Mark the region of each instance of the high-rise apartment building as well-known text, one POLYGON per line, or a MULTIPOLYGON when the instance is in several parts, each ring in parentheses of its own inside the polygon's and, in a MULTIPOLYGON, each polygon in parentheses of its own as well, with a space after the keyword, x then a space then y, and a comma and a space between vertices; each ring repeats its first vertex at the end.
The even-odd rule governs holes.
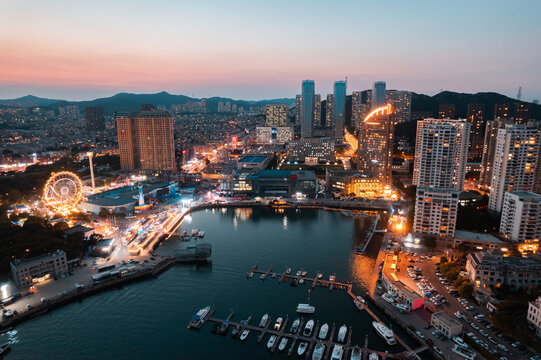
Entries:
POLYGON ((301 138, 311 138, 313 133, 314 122, 315 104, 315 88, 313 80, 305 80, 302 82, 301 111, 301 138))
POLYGON ((360 125, 363 120, 361 113, 362 111, 362 92, 360 91, 354 91, 352 94, 352 120, 351 118, 352 126, 356 129, 360 129, 360 125))
POLYGON ((440 104, 439 106, 439 110, 438 117, 441 119, 449 118, 450 119, 454 119, 455 117, 456 107, 455 109, 455 104, 440 104))
POLYGON ((105 119, 104 114, 103 107, 99 107, 95 106, 96 107, 84 107, 84 115, 86 127, 88 131, 101 131, 105 130, 105 119))
POLYGON ((487 121, 482 151, 482 157, 480 178, 479 185, 482 188, 487 189, 491 186, 494 157, 496 146, 496 142, 499 129, 505 128, 506 125, 514 123, 511 118, 497 118, 496 119, 487 121))
POLYGON ((175 172, 176 168, 175 164, 174 135, 173 119, 169 113, 165 111, 156 111, 150 106, 144 104, 140 112, 128 114, 121 114, 116 116, 118 138, 121 166, 122 170, 127 171, 139 170, 146 171, 158 171, 175 172))
POLYGON ((332 116, 333 118, 334 108, 334 95, 332 94, 328 94, 326 100, 326 115, 325 126, 328 127, 332 127, 333 121, 332 116))
POLYGON ((287 104, 270 104, 266 106, 266 126, 286 126, 287 122, 287 104))
POLYGON ((456 229, 456 220, 458 208, 459 192, 452 189, 445 189, 429 188, 420 186, 417 190, 413 229, 414 233, 418 234, 439 236, 444 237, 453 237, 456 229))
POLYGON ((413 185, 422 186, 435 188, 454 189, 460 192, 463 190, 466 171, 468 148, 470 129, 470 124, 463 120, 441 119, 428 118, 417 122, 416 148, 414 162, 413 185))
POLYGON ((333 127, 334 136, 339 138, 344 136, 344 132, 346 111, 346 81, 336 81, 334 84, 334 99, 333 116, 333 120, 332 129, 333 127))
POLYGON ((386 85, 385 81, 378 81, 373 84, 373 86, 371 94, 371 108, 374 109, 385 105, 386 95, 386 85))
POLYGON ((517 123, 524 124, 528 122, 530 118, 530 104, 528 103, 523 102, 519 102, 514 104, 514 116, 515 123, 517 123))
POLYGON ((541 195, 530 192, 522 191, 509 191, 505 193, 502 208, 502 213, 500 227, 500 231, 506 238, 516 242, 538 243, 541 238, 541 195))
POLYGON ((470 148, 470 158, 480 158, 483 153, 483 144, 485 132, 485 104, 469 104, 467 118, 471 125, 470 148))
POLYGON ((314 97, 314 104, 313 123, 313 127, 316 128, 321 128, 322 124, 321 109, 321 95, 319 94, 315 94, 314 97))
POLYGON ((498 130, 497 140, 496 141, 488 209, 494 212, 501 212, 503 200, 506 191, 532 191, 536 184, 536 170, 539 160, 539 155, 541 136, 541 130, 537 124, 512 124, 498 130))
POLYGON ((296 104, 295 109, 295 126, 299 126, 301 125, 302 117, 302 95, 296 95, 295 104, 296 104))
POLYGON ((380 179, 383 186, 391 186, 392 176, 392 160, 394 141, 394 112, 389 104, 373 110, 370 116, 363 121, 359 133, 358 170, 366 174, 380 179))
POLYGON ((411 102, 412 96, 411 92, 407 91, 391 90, 386 90, 386 102, 391 104, 395 112, 396 123, 400 123, 409 122, 411 119, 411 102))
POLYGON ((500 104, 496 103, 494 109, 494 119, 501 118, 510 118, 512 117, 511 110, 511 105, 509 104, 500 104))

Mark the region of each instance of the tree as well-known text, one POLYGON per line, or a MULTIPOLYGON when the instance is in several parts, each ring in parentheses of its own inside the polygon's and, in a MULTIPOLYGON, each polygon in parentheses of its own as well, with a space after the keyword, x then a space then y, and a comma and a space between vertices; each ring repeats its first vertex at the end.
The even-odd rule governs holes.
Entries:
POLYGON ((441 256, 440 259, 440 263, 443 264, 448 262, 448 258, 445 256, 441 256))
POLYGON ((429 236, 424 238, 424 245, 429 248, 431 248, 433 249, 437 247, 437 243, 436 238, 435 236, 429 236))
POLYGON ((458 289, 459 294, 463 297, 466 298, 471 298, 473 293, 473 286, 471 282, 469 281, 464 281, 460 286, 458 289))

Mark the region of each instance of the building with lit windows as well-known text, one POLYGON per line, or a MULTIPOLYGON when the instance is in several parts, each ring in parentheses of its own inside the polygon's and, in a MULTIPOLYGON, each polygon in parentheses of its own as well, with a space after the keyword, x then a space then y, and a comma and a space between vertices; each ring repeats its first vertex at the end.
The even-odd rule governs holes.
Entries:
POLYGON ((346 106, 346 81, 336 81, 334 84, 334 98, 332 122, 331 126, 333 127, 334 137, 340 138, 344 137, 345 118, 346 106))
POLYGON ((483 151, 483 144, 485 132, 485 104, 469 104, 467 117, 468 121, 471 125, 470 146, 470 158, 481 158, 483 151))
POLYGON ((501 118, 510 118, 512 117, 511 110, 511 105, 509 104, 500 104, 496 103, 494 109, 494 119, 501 118))
POLYGON ((281 144, 283 144, 288 143, 293 141, 295 136, 293 127, 276 127, 276 143, 281 144))
POLYGON ((119 114, 116 116, 118 140, 121 166, 122 170, 127 171, 139 170, 144 171, 159 171, 176 172, 175 159, 173 119, 169 113, 165 111, 156 111, 151 106, 143 105, 140 112, 125 114, 119 114))
POLYGON ((527 317, 527 321, 530 323, 534 330, 536 335, 541 338, 541 296, 535 300, 529 302, 527 317))
POLYGON ((529 244, 538 248, 539 241, 541 237, 541 195, 523 191, 507 191, 504 196, 500 226, 500 232, 506 238, 515 242, 522 242, 529 244))
POLYGON ((334 95, 332 94, 328 94, 326 100, 326 109, 325 126, 328 127, 332 127, 333 121, 332 119, 334 111, 334 95))
POLYGON ((288 143, 286 147, 288 160, 291 161, 298 161, 303 162, 310 158, 314 159, 317 161, 335 161, 334 146, 334 141, 330 138, 306 138, 288 143))
POLYGON ((385 105, 386 95, 386 85, 385 81, 378 81, 373 84, 373 86, 371 94, 371 109, 375 109, 377 108, 385 105))
POLYGON ((536 172, 539 159, 541 136, 541 130, 538 124, 512 124, 498 130, 498 134, 495 147, 494 162, 491 182, 488 209, 494 212, 501 212, 505 191, 532 191, 536 184, 536 172))
POLYGON ((528 103, 520 102, 514 104, 514 116, 515 123, 526 124, 530 119, 530 106, 532 106, 528 103))
POLYGON ((417 188, 413 230, 416 234, 440 236, 441 237, 453 237, 455 233, 457 212, 458 210, 459 192, 452 189, 443 189, 423 187, 422 186, 417 188))
POLYGON ((381 196, 384 190, 381 181, 377 178, 368 176, 360 173, 354 170, 344 170, 326 169, 326 188, 327 192, 339 194, 345 196, 352 194, 357 197, 370 198, 375 198, 381 196))
POLYGON ((495 150, 496 150, 496 142, 498 134, 498 130, 503 128, 507 125, 513 123, 513 120, 508 118, 498 118, 494 120, 487 121, 485 129, 485 133, 482 152, 482 157, 480 178, 479 185, 481 188, 488 189, 491 184, 493 167, 495 150))
POLYGON ((19 289, 26 288, 46 277, 50 277, 59 276, 68 272, 67 258, 65 252, 61 250, 57 250, 56 252, 51 253, 29 259, 19 260, 18 259, 11 261, 10 268, 13 281, 19 289))
POLYGON ((318 183, 316 175, 313 171, 297 171, 275 170, 264 170, 260 171, 240 171, 233 176, 228 190, 235 195, 256 196, 276 196, 291 197, 295 196, 314 197, 318 190, 318 183))
POLYGON ((295 126, 300 126, 302 119, 302 95, 296 95, 295 104, 295 126))
POLYGON ((522 257, 504 257, 502 253, 499 249, 495 248, 488 251, 475 252, 467 255, 466 271, 468 278, 476 287, 485 288, 492 288, 499 287, 505 284, 512 290, 516 290, 526 287, 534 287, 541 286, 541 261, 535 258, 531 257, 526 258, 522 257))
POLYGON ((266 126, 270 126, 274 127, 281 126, 287 126, 287 104, 271 104, 266 106, 266 126))
POLYGON ((313 130, 317 127, 321 127, 321 94, 315 94, 315 86, 313 80, 304 80, 302 83, 302 96, 296 98, 297 108, 300 100, 300 113, 297 113, 300 118, 301 134, 301 138, 309 138, 313 137, 313 130))
POLYGON ((463 120, 441 119, 436 119, 430 118, 417 121, 416 147, 414 163, 413 182, 414 185, 438 188, 451 188, 459 191, 463 191, 466 172, 470 127, 471 124, 463 120))
POLYGON ((391 105, 389 104, 384 106, 374 109, 362 122, 358 140, 358 164, 357 169, 361 172, 380 179, 384 187, 391 186, 392 178, 392 160, 394 141, 394 112, 391 105))
POLYGON ((256 140, 258 144, 268 144, 272 143, 272 127, 268 126, 257 126, 256 129, 256 140))
POLYGON ((455 104, 439 104, 439 109, 438 116, 440 119, 444 119, 448 118, 449 119, 454 119, 456 110, 455 108, 455 104))
POLYGON ((412 93, 408 91, 390 90, 386 90, 386 103, 390 103, 394 109, 395 115, 395 119, 396 123, 400 123, 409 122, 411 119, 411 105, 412 93))

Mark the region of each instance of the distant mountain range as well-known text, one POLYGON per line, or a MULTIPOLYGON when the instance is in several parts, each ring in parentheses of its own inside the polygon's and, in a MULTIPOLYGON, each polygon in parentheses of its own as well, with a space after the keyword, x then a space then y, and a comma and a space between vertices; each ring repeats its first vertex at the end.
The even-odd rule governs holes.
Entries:
MULTIPOLYGON (((111 114, 117 111, 129 111, 138 110, 143 103, 170 106, 174 104, 184 104, 189 101, 198 101, 202 99, 179 95, 175 95, 164 92, 153 94, 142 94, 120 93, 113 96, 87 101, 69 101, 41 98, 30 95, 16 99, 0 100, 0 105, 14 107, 28 107, 45 106, 57 110, 60 106, 77 105, 81 111, 88 106, 102 106, 106 114, 111 114)), ((412 93, 412 112, 428 112, 436 117, 438 113, 440 104, 450 103, 456 106, 456 117, 466 118, 468 104, 478 103, 485 104, 485 118, 489 119, 493 117, 494 105, 498 103, 507 103, 512 104, 519 101, 494 92, 485 92, 473 94, 444 91, 433 96, 412 93)), ((207 111, 212 112, 217 111, 218 103, 222 101, 228 101, 239 106, 247 107, 278 103, 283 103, 293 106, 296 100, 292 98, 285 98, 255 101, 236 100, 220 97, 207 98, 207 111)), ((541 105, 531 104, 531 119, 541 119, 541 105)))

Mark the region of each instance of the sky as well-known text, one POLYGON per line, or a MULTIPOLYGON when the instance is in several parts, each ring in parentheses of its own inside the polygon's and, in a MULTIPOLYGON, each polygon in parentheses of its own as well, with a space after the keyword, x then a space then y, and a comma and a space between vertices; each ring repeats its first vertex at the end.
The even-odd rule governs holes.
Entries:
POLYGON ((30 94, 43 97, 72 100, 84 100, 110 96, 119 92, 152 93, 161 91, 198 97, 222 96, 248 100, 294 97, 300 90, 302 79, 315 79, 317 93, 331 93, 333 81, 348 79, 348 92, 370 88, 374 81, 385 80, 389 89, 402 89, 432 95, 444 90, 466 92, 495 91, 515 98, 520 85, 523 100, 541 99, 541 6, 538 0, 422 1, 418 0, 354 1, 279 0, 213 1, 156 0, 148 1, 96 0, 90 1, 74 0, 22 1, 0 0, 0 98, 13 98, 30 94))

